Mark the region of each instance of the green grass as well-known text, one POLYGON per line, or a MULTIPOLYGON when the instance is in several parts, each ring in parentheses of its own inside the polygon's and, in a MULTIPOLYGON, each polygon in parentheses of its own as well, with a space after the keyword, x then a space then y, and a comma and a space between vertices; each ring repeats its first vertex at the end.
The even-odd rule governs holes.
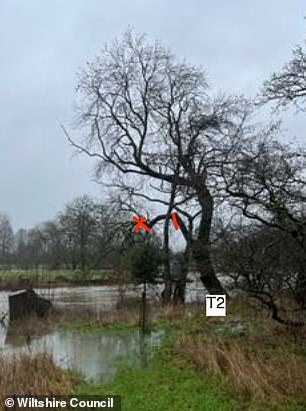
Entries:
POLYGON ((90 395, 121 395, 122 411, 222 411, 305 411, 305 406, 291 405, 269 406, 259 405, 249 399, 245 399, 234 394, 216 377, 203 372, 199 372, 189 367, 181 367, 176 364, 176 359, 173 355, 171 348, 176 338, 174 333, 163 346, 147 367, 121 367, 111 382, 104 384, 95 384, 83 383, 79 388, 77 394, 90 395))
POLYGON ((18 286, 24 286, 29 283, 35 286, 46 286, 49 284, 59 284, 68 283, 73 284, 84 283, 84 281, 89 281, 93 283, 108 283, 113 280, 113 276, 111 272, 106 270, 91 270, 84 274, 79 270, 74 271, 74 270, 63 269, 55 270, 42 270, 24 270, 0 271, 0 285, 3 289, 18 286))
MULTIPOLYGON (((306 405, 300 405, 302 400, 291 396, 283 400, 282 404, 277 405, 267 397, 265 401, 260 403, 256 396, 242 396, 234 387, 215 375, 209 375, 205 369, 183 362, 177 351, 173 349, 174 344, 179 335, 183 333, 196 337, 201 334, 213 336, 217 335, 229 343, 237 342, 247 349, 265 354, 269 351, 273 352, 280 341, 278 336, 280 331, 278 325, 270 322, 241 320, 245 328, 245 335, 231 331, 231 324, 236 321, 234 316, 228 315, 225 322, 221 322, 217 319, 208 319, 201 312, 191 317, 187 315, 177 318, 159 321, 158 324, 151 324, 152 328, 163 328, 170 337, 158 352, 147 368, 134 367, 136 368, 121 367, 111 382, 103 384, 83 384, 80 388, 78 393, 91 395, 104 394, 122 395, 122 411, 149 411, 153 410, 170 411, 198 410, 203 411, 306 411, 306 405), (252 336, 258 338, 253 345, 252 336)), ((289 351, 297 351, 300 346, 293 343, 291 336, 281 337, 282 342, 286 341, 289 351)))
POLYGON ((286 406, 266 407, 246 402, 242 399, 235 397, 225 390, 220 381, 213 377, 204 377, 190 369, 183 369, 178 367, 172 366, 168 363, 157 362, 148 369, 134 368, 135 369, 122 368, 117 374, 111 383, 105 385, 83 384, 79 389, 78 394, 90 395, 114 394, 121 395, 122 411, 200 411, 305 411, 305 406, 286 406))
POLYGON ((221 389, 212 381, 202 379, 195 371, 187 369, 183 369, 159 363, 152 366, 148 369, 135 368, 135 369, 122 368, 111 383, 105 386, 93 385, 83 385, 78 393, 83 394, 91 395, 104 393, 109 394, 117 394, 121 395, 122 407, 122 411, 153 411, 157 410, 166 411, 172 411, 176 410, 185 411, 196 411, 200 410, 207 411, 217 410, 224 411, 233 411, 237 410, 238 403, 232 399, 230 400, 224 396, 221 389))
POLYGON ((0 271, 0 279, 3 281, 7 280, 30 279, 37 278, 54 280, 60 278, 68 279, 68 280, 72 279, 75 275, 74 271, 70 270, 13 270, 11 271, 0 271))
MULTIPOLYGON (((64 323, 61 327, 63 329, 73 331, 80 333, 95 333, 95 332, 99 333, 107 330, 112 331, 131 330, 139 328, 138 324, 121 323, 113 324, 105 324, 101 325, 99 322, 84 320, 86 321, 78 320, 79 321, 69 323, 69 324, 64 323)), ((157 330, 161 327, 156 327, 157 330)))

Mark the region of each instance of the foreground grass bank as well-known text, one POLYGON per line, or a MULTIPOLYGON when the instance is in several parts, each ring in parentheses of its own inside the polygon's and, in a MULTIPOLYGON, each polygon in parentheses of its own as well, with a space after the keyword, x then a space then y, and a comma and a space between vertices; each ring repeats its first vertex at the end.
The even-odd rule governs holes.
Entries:
MULTIPOLYGON (((96 385, 84 384, 79 387, 78 393, 87 394, 120 394, 122 398, 123 411, 153 411, 157 410, 168 411, 178 410, 184 411, 305 411, 306 406, 304 374, 297 376, 302 367, 299 365, 292 369, 292 374, 281 380, 284 373, 280 369, 285 365, 285 361, 271 369, 266 381, 263 374, 271 367, 271 360, 263 367, 263 362, 253 357, 249 368, 244 369, 246 359, 241 353, 242 363, 234 362, 239 358, 234 358, 232 363, 227 370, 224 357, 218 364, 219 345, 209 346, 210 358, 203 354, 201 363, 194 363, 194 356, 198 354, 199 347, 190 346, 188 342, 183 351, 181 346, 182 342, 180 338, 176 343, 173 342, 162 348, 156 357, 147 368, 121 368, 111 383, 96 385), (270 387, 271 377, 276 377, 274 382, 270 387), (204 368, 204 362, 211 364, 204 368)), ((291 362, 285 368, 285 374, 295 365, 291 362)), ((233 348, 233 357, 238 356, 233 348)), ((229 364, 232 359, 228 358, 226 360, 229 364)), ((225 353, 221 351, 220 359, 225 353)))
POLYGON ((223 319, 204 317, 202 310, 187 308, 178 317, 176 308, 164 308, 160 321, 155 323, 169 331, 170 336, 153 360, 145 367, 121 368, 109 384, 82 384, 77 391, 84 394, 112 393, 122 395, 123 411, 183 410, 224 411, 306 411, 306 337, 305 330, 289 330, 269 319, 264 312, 253 311, 247 303, 229 306, 229 315, 223 319))
MULTIPOLYGON (((73 393, 90 394, 118 394, 122 396, 123 411, 151 411, 155 410, 168 411, 200 410, 207 411, 306 411, 306 337, 305 330, 289 330, 268 319, 265 312, 252 311, 248 302, 244 304, 231 302, 228 308, 228 316, 224 318, 208 318, 203 315, 203 306, 167 307, 150 307, 150 321, 152 326, 162 328, 166 331, 167 336, 164 343, 153 359, 133 368, 121 367, 112 381, 108 383, 89 384, 55 367, 50 357, 23 359, 20 364, 15 358, 15 364, 5 365, 6 360, 2 360, 0 393, 8 392, 14 382, 14 393, 24 392, 53 394, 58 393, 69 394, 73 393), (36 383, 32 383, 28 373, 33 373, 33 368, 39 377, 36 383), (22 378, 15 380, 8 369, 14 369, 22 378)), ((137 310, 123 309, 102 318, 87 315, 70 325, 78 332, 97 332, 106 327, 116 327, 137 326, 137 310)), ((67 317, 61 326, 70 326, 67 317)))
POLYGON ((151 411, 155 410, 170 411, 178 410, 183 411, 197 410, 210 411, 214 410, 227 411, 237 410, 238 402, 226 395, 218 385, 216 380, 210 379, 205 379, 192 369, 176 367, 167 361, 165 362, 160 359, 153 362, 148 369, 137 368, 133 369, 121 369, 111 383, 103 386, 85 385, 81 386, 78 392, 84 394, 97 394, 102 392, 114 394, 120 394, 122 399, 122 409, 125 411, 151 411))

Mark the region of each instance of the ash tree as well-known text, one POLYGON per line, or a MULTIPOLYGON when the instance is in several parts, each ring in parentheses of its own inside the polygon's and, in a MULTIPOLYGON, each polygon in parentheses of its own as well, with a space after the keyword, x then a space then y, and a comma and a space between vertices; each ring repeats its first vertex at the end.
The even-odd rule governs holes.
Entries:
POLYGON ((214 98, 208 97, 208 87, 204 71, 185 62, 178 61, 169 50, 158 43, 149 43, 144 36, 138 36, 128 31, 122 38, 105 47, 99 56, 80 73, 78 87, 80 99, 77 115, 77 124, 84 137, 77 141, 65 131, 68 139, 75 148, 96 160, 96 177, 99 182, 113 189, 128 190, 131 196, 139 196, 148 201, 163 198, 164 210, 154 222, 168 219, 173 208, 178 214, 180 226, 185 239, 188 243, 202 281, 207 290, 212 293, 224 293, 224 289, 215 274, 210 251, 210 237, 213 214, 219 192, 218 182, 220 165, 235 146, 235 141, 244 131, 244 124, 247 114, 247 103, 240 98, 221 96, 214 98), (197 219, 197 231, 191 234, 188 224, 190 216, 197 219))

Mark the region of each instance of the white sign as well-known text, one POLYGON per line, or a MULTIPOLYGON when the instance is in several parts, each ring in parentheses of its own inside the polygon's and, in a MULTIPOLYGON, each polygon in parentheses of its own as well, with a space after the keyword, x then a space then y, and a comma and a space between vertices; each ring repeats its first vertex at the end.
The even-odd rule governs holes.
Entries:
POLYGON ((226 316, 226 295, 206 295, 206 316, 226 316))

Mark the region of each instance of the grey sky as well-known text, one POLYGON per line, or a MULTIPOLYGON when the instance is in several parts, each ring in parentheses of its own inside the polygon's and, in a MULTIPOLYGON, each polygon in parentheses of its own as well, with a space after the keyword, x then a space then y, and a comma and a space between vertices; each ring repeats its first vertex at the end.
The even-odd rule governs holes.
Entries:
MULTIPOLYGON (((62 122, 68 126, 71 122, 77 69, 93 58, 103 44, 132 26, 139 32, 146 32, 151 39, 158 38, 178 55, 205 67, 211 84, 214 89, 254 95, 263 81, 272 71, 280 68, 290 57, 291 49, 305 38, 306 8, 303 0, 257 0, 250 2, 239 0, 187 0, 131 0, 127 1, 77 0, 1 0, 0 5, 0 182, 0 211, 8 213, 11 217, 14 228, 28 227, 50 218, 75 196, 84 193, 99 195, 99 188, 91 181, 92 165, 90 160, 80 157, 72 157, 72 151, 65 140, 58 123, 62 122)), ((303 141, 302 129, 303 116, 288 117, 286 127, 303 141)))

